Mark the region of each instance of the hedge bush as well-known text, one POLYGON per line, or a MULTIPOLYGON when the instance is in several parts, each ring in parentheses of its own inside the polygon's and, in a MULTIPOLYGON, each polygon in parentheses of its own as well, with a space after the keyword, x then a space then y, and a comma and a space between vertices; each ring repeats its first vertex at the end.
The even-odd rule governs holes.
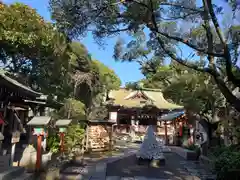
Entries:
POLYGON ((213 153, 214 157, 215 155, 214 165, 214 169, 216 173, 217 177, 217 180, 239 180, 240 178, 240 154, 239 147, 237 146, 231 146, 227 147, 220 147, 216 149, 213 153))

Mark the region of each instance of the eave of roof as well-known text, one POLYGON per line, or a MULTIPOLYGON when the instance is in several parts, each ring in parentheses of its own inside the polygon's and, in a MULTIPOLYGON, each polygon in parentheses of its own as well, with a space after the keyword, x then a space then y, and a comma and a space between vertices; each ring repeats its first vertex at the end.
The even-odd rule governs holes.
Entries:
POLYGON ((36 126, 43 126, 48 125, 51 120, 51 117, 49 116, 34 116, 27 124, 27 125, 36 126))
POLYGON ((175 112, 166 114, 161 117, 160 120, 169 121, 173 120, 178 117, 183 115, 184 114, 186 113, 183 111, 180 112, 175 112))
POLYGON ((13 79, 6 75, 7 73, 8 72, 1 69, 0 70, 0 77, 2 78, 14 86, 17 86, 15 87, 20 88, 34 95, 35 96, 39 96, 42 94, 38 92, 37 92, 33 90, 29 87, 26 86, 20 83, 14 79, 13 79))

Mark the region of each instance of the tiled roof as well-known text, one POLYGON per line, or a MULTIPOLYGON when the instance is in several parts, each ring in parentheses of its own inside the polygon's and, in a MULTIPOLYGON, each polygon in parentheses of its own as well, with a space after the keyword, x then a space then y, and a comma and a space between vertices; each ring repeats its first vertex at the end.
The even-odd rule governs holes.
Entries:
POLYGON ((114 90, 109 93, 109 98, 113 100, 113 105, 118 105, 127 107, 131 108, 132 107, 142 107, 146 105, 149 105, 149 103, 159 109, 170 109, 168 110, 175 109, 182 109, 185 107, 178 105, 174 104, 169 102, 164 98, 162 93, 160 90, 152 89, 145 89, 147 88, 140 90, 129 90, 122 88, 118 90, 114 90), (141 94, 142 98, 132 98, 137 94, 141 94))
POLYGON ((4 70, 0 69, 0 78, 2 78, 7 81, 11 84, 17 87, 18 88, 20 88, 37 96, 39 96, 42 94, 40 93, 35 91, 31 89, 31 88, 24 85, 20 83, 14 79, 10 78, 7 74, 8 72, 4 70))

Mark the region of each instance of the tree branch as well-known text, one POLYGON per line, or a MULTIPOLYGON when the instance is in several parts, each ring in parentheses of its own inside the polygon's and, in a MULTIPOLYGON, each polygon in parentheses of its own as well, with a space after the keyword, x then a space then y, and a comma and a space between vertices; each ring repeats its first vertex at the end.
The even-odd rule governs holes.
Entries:
POLYGON ((193 11, 198 12, 202 12, 202 10, 198 10, 204 7, 199 7, 199 9, 192 8, 186 7, 182 5, 173 3, 163 2, 161 3, 160 4, 160 5, 171 6, 180 8, 193 11))
POLYGON ((220 76, 213 76, 214 79, 218 87, 226 99, 236 110, 240 112, 240 100, 235 96, 233 94, 228 88, 225 83, 220 76))
MULTIPOLYGON (((232 93, 228 88, 225 83, 221 78, 220 74, 215 70, 211 68, 199 68, 198 66, 191 64, 187 64, 180 58, 176 57, 176 55, 167 49, 166 50, 164 42, 160 39, 160 37, 156 35, 159 43, 163 50, 173 59, 179 63, 189 68, 196 70, 200 72, 206 72, 212 75, 215 80, 217 85, 221 91, 228 101, 230 103, 239 111, 240 111, 240 100, 235 96, 232 93)), ((152 21, 155 29, 157 29, 157 25, 154 13, 152 13, 152 21)), ((150 0, 151 2, 153 1, 151 0, 150 0)))
MULTIPOLYGON (((203 26, 206 31, 207 41, 208 46, 207 49, 208 47, 208 52, 213 52, 213 36, 212 34, 210 25, 208 15, 208 7, 206 5, 205 0, 203 0, 204 8, 203 16, 204 24, 203 26)), ((213 56, 209 54, 208 53, 207 59, 208 57, 209 65, 210 66, 216 70, 216 67, 214 63, 214 56, 213 56)))
POLYGON ((223 34, 220 28, 220 26, 218 22, 217 18, 212 5, 212 0, 205 0, 207 4, 205 5, 208 6, 209 13, 211 17, 213 23, 217 34, 221 42, 224 46, 224 57, 226 61, 226 69, 227 75, 229 79, 231 82, 239 87, 240 87, 240 79, 239 79, 236 77, 234 75, 232 71, 232 63, 231 56, 230 52, 228 48, 228 44, 227 44, 223 34))
MULTIPOLYGON (((193 11, 198 12, 203 12, 201 10, 193 8, 186 7, 180 4, 171 3, 167 2, 163 2, 158 5, 162 6, 160 5, 165 6, 171 6, 180 8, 193 11)), ((148 5, 143 3, 136 0, 131 0, 131 2, 133 2, 142 6, 147 7, 145 8, 149 9, 149 6, 148 5)), ((199 7, 200 9, 203 7, 199 7)))
MULTIPOLYGON (((205 54, 208 54, 212 56, 219 57, 223 57, 224 55, 225 54, 211 52, 207 51, 203 48, 200 48, 193 44, 189 42, 189 41, 176 36, 172 36, 166 33, 162 32, 159 31, 158 26, 155 26, 157 27, 150 29, 170 39, 172 39, 176 41, 180 42, 194 49, 195 50, 205 54)), ((196 12, 194 13, 202 12, 202 10, 199 10, 191 8, 184 7, 184 6, 172 3, 160 3, 160 5, 164 5, 173 6, 190 10, 196 12)), ((146 8, 150 11, 152 15, 154 14, 154 10, 152 6, 152 1, 150 0, 150 8, 148 5, 141 2, 139 2, 135 0, 132 1, 146 8)))
POLYGON ((195 15, 200 13, 198 12, 191 12, 193 13, 184 14, 186 15, 174 17, 166 18, 161 17, 161 19, 168 21, 180 19, 184 19, 192 15, 195 15))
POLYGON ((157 33, 161 34, 158 29, 157 24, 154 13, 153 12, 153 7, 152 0, 150 0, 151 4, 151 10, 152 14, 151 18, 152 20, 153 26, 149 27, 154 33, 155 31, 155 33, 157 40, 159 43, 161 47, 166 53, 169 56, 176 61, 184 66, 195 70, 201 72, 208 72, 208 73, 216 75, 217 73, 217 72, 212 70, 208 68, 201 68, 194 64, 188 64, 182 59, 178 57, 172 52, 166 48, 164 43, 160 37, 159 37, 157 33))
POLYGON ((170 39, 175 40, 184 44, 194 49, 195 50, 205 54, 207 54, 217 57, 223 57, 224 54, 211 52, 207 51, 203 48, 200 48, 195 45, 191 44, 188 40, 185 40, 176 36, 170 36, 169 34, 162 32, 161 32, 156 28, 152 29, 152 30, 170 39))

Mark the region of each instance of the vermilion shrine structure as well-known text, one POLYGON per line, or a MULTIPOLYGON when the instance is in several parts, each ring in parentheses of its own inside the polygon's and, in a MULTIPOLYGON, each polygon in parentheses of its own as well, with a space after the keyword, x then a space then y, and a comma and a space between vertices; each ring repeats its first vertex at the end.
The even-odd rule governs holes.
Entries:
POLYGON ((177 135, 182 135, 182 129, 183 123, 187 123, 186 118, 184 111, 184 107, 179 105, 174 104, 167 101, 163 96, 162 92, 158 89, 154 89, 142 88, 138 90, 129 90, 122 88, 118 90, 111 91, 108 96, 109 118, 110 122, 115 121, 114 130, 115 133, 129 133, 133 131, 137 134, 145 134, 146 129, 149 125, 153 125, 155 132, 158 136, 163 137, 167 142, 174 143, 174 138, 177 135))

